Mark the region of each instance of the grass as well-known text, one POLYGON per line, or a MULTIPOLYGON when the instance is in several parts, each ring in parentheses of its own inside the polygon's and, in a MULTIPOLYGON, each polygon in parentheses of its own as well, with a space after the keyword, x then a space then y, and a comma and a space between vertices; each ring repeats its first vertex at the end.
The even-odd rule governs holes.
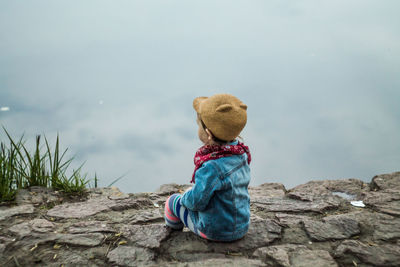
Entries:
MULTIPOLYGON (((41 142, 41 135, 37 136, 33 152, 29 152, 25 145, 24 136, 16 141, 9 134, 3 126, 4 133, 6 133, 8 146, 4 141, 0 141, 0 202, 5 201, 12 201, 15 197, 17 190, 34 186, 40 186, 47 187, 73 195, 83 195, 87 190, 90 181, 86 175, 81 175, 83 164, 69 175, 67 173, 74 158, 64 159, 68 149, 61 152, 59 148, 59 137, 57 134, 56 143, 54 149, 52 150, 46 137, 44 137, 44 146, 41 142)), ((94 178, 95 187, 97 187, 97 174, 94 178)))

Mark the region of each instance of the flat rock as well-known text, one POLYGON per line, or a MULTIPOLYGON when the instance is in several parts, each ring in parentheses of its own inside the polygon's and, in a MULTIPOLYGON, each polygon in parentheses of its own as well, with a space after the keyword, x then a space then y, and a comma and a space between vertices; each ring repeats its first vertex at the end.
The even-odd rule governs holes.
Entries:
POLYGON ((256 199, 252 200, 252 205, 262 210, 269 212, 298 212, 296 213, 305 212, 316 212, 320 213, 326 210, 331 209, 335 209, 339 207, 340 203, 337 199, 331 198, 324 198, 316 199, 313 201, 302 201, 293 199, 285 198, 266 198, 268 197, 262 198, 261 197, 256 199))
POLYGON ((34 213, 34 206, 30 204, 26 204, 24 205, 16 206, 9 208, 4 208, 4 207, 0 209, 0 221, 16 215, 21 215, 30 214, 34 213))
POLYGON ((344 239, 360 233, 360 229, 357 220, 346 214, 339 215, 334 215, 325 217, 322 221, 310 220, 304 220, 303 222, 305 230, 312 240, 319 241, 324 241, 344 239))
POLYGON ((354 212, 346 213, 345 216, 352 219, 357 221, 361 230, 361 234, 365 235, 372 238, 372 240, 377 241, 381 240, 384 241, 394 241, 400 238, 400 218, 381 213, 371 211, 367 210, 360 210, 354 212))
POLYGON ((185 263, 174 263, 166 265, 167 266, 180 266, 197 267, 208 266, 212 267, 217 266, 226 266, 241 267, 246 266, 252 267, 261 266, 265 266, 265 264, 258 260, 254 259, 249 259, 241 257, 234 257, 230 258, 210 258, 200 261, 191 262, 185 263))
POLYGON ((44 233, 53 231, 55 227, 55 224, 51 222, 44 219, 36 219, 29 221, 14 225, 13 226, 9 228, 9 231, 19 236, 20 237, 22 237, 30 235, 32 231, 38 232, 40 233, 44 233))
POLYGON ((61 199, 61 195, 56 191, 50 188, 48 188, 37 186, 33 186, 27 189, 19 189, 17 192, 15 200, 18 205, 31 204, 35 205, 46 204, 56 202, 60 200, 61 199))
POLYGON ((56 236, 55 240, 59 243, 70 244, 68 245, 84 246, 91 247, 100 245, 104 239, 104 235, 99 233, 88 233, 86 234, 56 234, 56 236))
POLYGON ((362 192, 366 190, 367 186, 363 181, 356 179, 342 179, 340 180, 331 180, 311 181, 305 184, 300 185, 295 187, 289 191, 287 195, 292 198, 299 199, 305 201, 313 201, 316 199, 321 198, 321 196, 327 197, 328 196, 333 196, 332 192, 339 192, 346 193, 352 195, 356 198, 360 196, 362 192))
POLYGON ((297 225, 302 222, 307 220, 311 220, 312 218, 312 217, 304 215, 291 214, 283 213, 277 213, 276 212, 275 217, 281 225, 288 227, 293 225, 297 225))
POLYGON ((170 195, 176 193, 183 193, 185 190, 194 185, 189 185, 187 184, 183 185, 179 185, 175 183, 170 183, 172 184, 164 184, 159 187, 156 191, 155 193, 156 193, 160 195, 170 195))
POLYGON ((110 210, 109 206, 112 201, 106 198, 99 199, 89 199, 88 201, 73 203, 65 203, 61 205, 58 205, 54 207, 47 212, 47 216, 59 218, 82 218, 96 214, 100 212, 110 210))
POLYGON ((391 215, 400 216, 400 191, 397 189, 383 189, 385 190, 367 192, 363 193, 363 203, 377 211, 391 215))
POLYGON ((400 189, 400 172, 393 172, 395 173, 377 175, 372 178, 371 184, 371 188, 375 189, 376 190, 395 189, 400 189))
POLYGON ((252 220, 247 234, 242 239, 231 242, 218 242, 208 241, 199 237, 191 232, 182 232, 176 231, 172 232, 170 237, 162 243, 162 250, 165 250, 168 254, 176 258, 178 254, 187 253, 206 253, 213 252, 225 254, 232 252, 238 252, 250 250, 265 246, 281 238, 282 227, 272 220, 268 219, 263 219, 256 216, 252 216, 252 220))
POLYGON ((135 243, 139 246, 149 248, 159 248, 162 241, 166 239, 169 235, 172 230, 163 224, 152 224, 148 225, 128 225, 124 226, 121 230, 123 232, 123 236, 129 240, 135 243))
POLYGON ((234 242, 222 243, 218 243, 212 242, 208 245, 213 248, 214 251, 222 253, 233 252, 237 252, 245 250, 249 250, 268 245, 274 241, 281 238, 282 228, 279 224, 274 221, 270 219, 263 219, 259 217, 252 215, 251 221, 249 229, 247 234, 241 239, 234 242))
POLYGON ((259 198, 266 198, 264 197, 273 198, 277 198, 285 196, 286 190, 283 184, 279 183, 265 183, 255 187, 249 187, 249 192, 251 200, 256 200, 259 198))
POLYGON ((346 266, 354 265, 352 261, 358 262, 353 259, 357 259, 360 263, 369 264, 375 266, 399 266, 400 258, 400 246, 395 244, 391 244, 377 245, 371 246, 355 240, 345 240, 338 246, 335 252, 335 257, 339 258, 342 264, 346 266), (351 254, 352 258, 348 256, 351 254))
POLYGON ((287 244, 285 245, 280 245, 265 247, 260 248, 255 251, 253 256, 257 257, 267 264, 269 266, 302 266, 306 267, 311 266, 319 266, 323 267, 328 266, 338 266, 337 264, 328 252, 324 250, 309 250, 306 246, 300 245, 287 244))
POLYGON ((116 230, 111 227, 108 223, 101 221, 82 221, 73 224, 68 228, 68 232, 72 234, 83 233, 106 232, 117 232, 116 230))
POLYGON ((376 220, 374 222, 374 228, 373 236, 374 240, 383 240, 385 241, 400 240, 400 218, 398 217, 388 216, 384 216, 380 215, 382 216, 376 216, 376 220))
POLYGON ((113 250, 108 253, 107 257, 109 262, 113 264, 116 264, 120 266, 140 266, 152 264, 155 257, 154 253, 150 250, 143 248, 134 247, 128 246, 119 246, 113 250))
POLYGON ((150 210, 142 210, 129 218, 129 223, 131 224, 146 223, 159 220, 164 220, 164 218, 161 214, 159 210, 160 209, 154 209, 150 210))
POLYGON ((136 199, 132 198, 124 199, 114 199, 112 200, 106 197, 96 197, 83 202, 71 203, 66 203, 54 207, 47 212, 47 215, 51 217, 62 218, 82 218, 94 215, 101 212, 112 210, 117 211, 121 211, 127 209, 136 209, 145 208, 150 205, 151 207, 153 204, 150 200, 146 199, 136 199))

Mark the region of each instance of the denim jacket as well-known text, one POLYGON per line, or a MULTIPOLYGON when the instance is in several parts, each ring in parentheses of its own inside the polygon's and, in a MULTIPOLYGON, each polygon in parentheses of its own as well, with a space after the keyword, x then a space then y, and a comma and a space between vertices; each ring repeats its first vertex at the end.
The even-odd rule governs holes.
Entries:
POLYGON ((246 234, 248 230, 250 218, 250 198, 248 192, 248 187, 250 180, 250 169, 247 162, 247 154, 235 155, 205 162, 195 173, 195 184, 192 189, 184 193, 181 200, 181 204, 190 210, 189 214, 195 226, 210 239, 222 241, 231 241, 242 238, 246 234))

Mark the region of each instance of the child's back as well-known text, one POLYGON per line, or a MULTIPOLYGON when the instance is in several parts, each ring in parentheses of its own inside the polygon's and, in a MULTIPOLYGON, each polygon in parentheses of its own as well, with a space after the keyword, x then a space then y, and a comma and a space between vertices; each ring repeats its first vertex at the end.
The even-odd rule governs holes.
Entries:
POLYGON ((165 219, 168 226, 179 230, 185 225, 193 232, 207 239, 222 241, 232 241, 242 238, 248 230, 250 219, 250 200, 248 192, 248 187, 250 180, 250 167, 251 156, 247 146, 235 140, 245 125, 247 120, 246 105, 232 95, 223 94, 213 96, 209 98, 204 97, 196 98, 193 103, 194 108, 197 112, 199 129, 198 134, 200 139, 205 145, 197 151, 194 159, 195 167, 192 180, 195 184, 192 189, 182 195, 174 194, 167 201, 165 207, 165 219))

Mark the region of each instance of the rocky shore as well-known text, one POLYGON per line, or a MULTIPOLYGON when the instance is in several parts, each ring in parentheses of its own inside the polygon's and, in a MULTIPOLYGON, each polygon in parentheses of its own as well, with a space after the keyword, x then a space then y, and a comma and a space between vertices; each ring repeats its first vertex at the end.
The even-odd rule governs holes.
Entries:
POLYGON ((85 198, 72 200, 55 191, 38 187, 19 191, 14 204, 0 206, 0 266, 228 266, 400 266, 400 172, 375 176, 370 183, 355 179, 312 181, 288 190, 280 183, 267 183, 250 188, 252 217, 249 232, 243 239, 230 243, 213 242, 202 239, 187 231, 172 231, 163 225, 163 208, 166 198, 172 193, 183 192, 188 185, 169 184, 161 186, 157 192, 150 193, 124 194, 116 188, 103 188, 91 189, 85 198))

